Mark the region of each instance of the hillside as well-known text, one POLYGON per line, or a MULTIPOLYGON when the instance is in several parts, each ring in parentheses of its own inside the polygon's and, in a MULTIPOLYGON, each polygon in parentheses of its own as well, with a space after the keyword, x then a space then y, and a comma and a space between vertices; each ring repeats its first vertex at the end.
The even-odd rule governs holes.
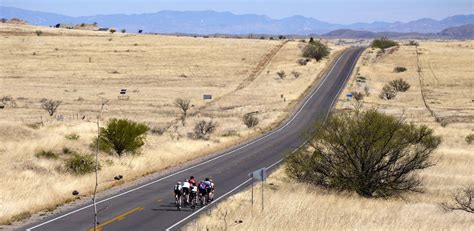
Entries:
POLYGON ((202 11, 161 11, 157 13, 100 15, 81 17, 72 17, 63 15, 25 10, 17 8, 0 6, 0 18, 21 18, 34 25, 40 25, 47 26, 59 23, 91 23, 96 22, 105 27, 123 28, 134 33, 141 29, 146 32, 167 33, 210 34, 272 34, 299 35, 322 34, 339 29, 365 30, 373 32, 380 32, 384 31, 406 33, 416 32, 423 33, 435 33, 447 28, 474 23, 474 15, 457 15, 440 20, 428 19, 423 19, 407 22, 392 22, 355 23, 347 25, 330 23, 311 18, 298 15, 281 19, 273 19, 264 15, 249 14, 239 15, 228 12, 202 11))

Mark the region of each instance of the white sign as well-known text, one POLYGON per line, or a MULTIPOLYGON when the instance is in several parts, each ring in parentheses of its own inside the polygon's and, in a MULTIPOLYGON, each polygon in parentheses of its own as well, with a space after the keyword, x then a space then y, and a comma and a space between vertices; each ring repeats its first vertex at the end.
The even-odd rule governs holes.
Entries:
POLYGON ((266 179, 266 168, 263 168, 259 169, 249 174, 249 177, 253 177, 253 178, 258 180, 263 181, 266 179))

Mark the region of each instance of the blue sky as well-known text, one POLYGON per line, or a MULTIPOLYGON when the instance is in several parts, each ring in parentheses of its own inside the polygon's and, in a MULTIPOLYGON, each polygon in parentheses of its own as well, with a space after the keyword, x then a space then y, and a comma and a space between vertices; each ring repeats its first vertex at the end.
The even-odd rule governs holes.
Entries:
POLYGON ((268 15, 273 18, 281 18, 296 15, 301 15, 315 18, 321 20, 336 23, 370 22, 375 21, 408 21, 426 17, 438 19, 457 14, 473 14, 473 0, 346 0, 227 0, 127 0, 11 0, 0 0, 0 5, 63 14, 73 16, 84 16, 98 14, 107 14, 124 13, 128 14, 157 12, 163 10, 205 10, 228 11, 239 14, 251 13, 268 15))

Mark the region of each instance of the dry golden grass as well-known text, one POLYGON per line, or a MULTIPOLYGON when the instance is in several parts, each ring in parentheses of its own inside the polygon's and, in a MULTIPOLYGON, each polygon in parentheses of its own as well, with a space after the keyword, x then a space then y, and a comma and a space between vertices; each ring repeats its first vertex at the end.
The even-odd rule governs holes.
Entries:
MULTIPOLYGON (((61 160, 38 159, 34 154, 42 150, 60 152, 66 147, 83 154, 91 153, 89 146, 96 132, 95 121, 102 98, 110 100, 103 113, 102 123, 113 117, 126 118, 146 123, 155 128, 168 127, 163 135, 150 134, 141 155, 119 158, 101 154, 100 179, 109 179, 118 174, 124 175, 126 181, 182 163, 244 140, 270 128, 281 121, 305 90, 316 81, 329 60, 301 66, 296 63, 300 55, 300 43, 289 41, 278 52, 277 48, 283 41, 199 38, 125 34, 69 30, 17 25, 0 24, 0 83, 2 91, 0 96, 12 96, 18 105, 0 110, 0 167, 3 173, 0 177, 0 223, 5 223, 15 215, 27 212, 34 213, 60 204, 73 199, 71 192, 77 189, 83 196, 91 193, 94 179, 93 174, 82 176, 74 176, 65 171, 61 160), (201 119, 212 120, 220 125, 209 141, 195 140, 186 137, 196 122, 201 119), (172 103, 177 97, 190 98, 193 105, 185 127, 177 119, 179 111, 172 103), (42 98, 64 101, 56 114, 64 116, 64 121, 51 120, 45 111, 39 107, 42 98), (249 129, 241 122, 244 113, 257 111, 260 123, 255 129, 249 129), (130 100, 118 100, 120 88, 128 88, 130 100), (214 101, 205 103, 202 99, 202 94, 213 94, 214 101), (281 81, 275 73, 282 70, 287 73, 287 78, 281 81), (77 140, 68 140, 64 136, 75 133, 81 137, 77 140), (301 76, 296 79, 291 75, 292 70, 300 72, 301 76), (32 127, 42 119, 45 125, 38 128, 32 127), (34 30, 42 30, 44 35, 36 36, 34 30), (273 58, 266 66, 262 60, 273 58), (251 75, 264 68, 257 77, 251 75)), ((332 57, 344 47, 331 45, 334 50, 332 57)), ((67 158, 67 154, 60 154, 62 159, 67 158)), ((101 184, 102 189, 112 184, 101 184)))
POLYGON ((424 106, 421 96, 419 78, 418 80, 415 47, 402 46, 392 54, 376 57, 376 50, 367 49, 357 64, 358 70, 352 77, 347 87, 341 96, 336 107, 340 109, 354 108, 354 102, 347 102, 345 94, 354 91, 364 92, 365 84, 357 84, 356 76, 365 76, 371 93, 364 98, 363 110, 374 107, 383 112, 397 116, 403 116, 408 121, 427 125, 434 129, 436 134, 441 136, 443 142, 433 156, 438 161, 435 166, 420 172, 425 192, 421 193, 405 194, 403 198, 381 199, 366 199, 352 194, 328 192, 288 179, 281 168, 271 176, 265 185, 265 212, 260 212, 259 201, 260 197, 256 197, 257 201, 252 211, 250 204, 250 190, 235 195, 220 204, 209 214, 203 215, 186 226, 186 230, 221 230, 225 228, 224 216, 227 212, 226 220, 229 230, 474 230, 474 216, 465 212, 444 212, 438 204, 452 200, 452 193, 458 188, 469 185, 474 185, 474 157, 473 146, 466 143, 464 139, 469 134, 474 133, 472 91, 474 82, 473 41, 453 42, 421 42, 419 49, 423 80, 428 104, 437 116, 443 119, 449 118, 447 126, 441 126, 424 106), (412 85, 406 93, 399 93, 394 100, 387 101, 379 99, 378 95, 384 84, 401 76, 412 85), (408 70, 402 73, 393 73, 394 66, 405 66, 408 70), (244 221, 238 224, 238 220, 244 221))

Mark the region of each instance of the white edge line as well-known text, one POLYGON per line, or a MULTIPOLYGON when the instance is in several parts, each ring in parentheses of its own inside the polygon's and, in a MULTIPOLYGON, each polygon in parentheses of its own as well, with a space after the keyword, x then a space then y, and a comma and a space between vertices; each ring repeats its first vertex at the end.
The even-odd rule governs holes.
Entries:
MULTIPOLYGON (((339 62, 343 56, 344 56, 348 53, 343 53, 336 61, 330 70, 325 76, 322 82, 320 82, 317 88, 306 98, 304 103, 300 107, 298 111, 294 114, 292 118, 279 128, 263 136, 244 145, 215 157, 201 163, 171 174, 156 180, 140 186, 121 193, 99 201, 95 204, 100 204, 107 201, 135 191, 156 183, 181 173, 200 166, 221 158, 231 154, 270 136, 280 131, 289 125, 299 114, 312 97, 317 93, 339 62)), ((55 218, 26 229, 26 231, 30 231, 34 229, 55 221, 75 213, 83 210, 87 208, 92 207, 92 204, 80 208, 55 218)), ((283 159, 279 161, 280 163, 283 159)), ((274 165, 270 166, 273 167, 274 165)))
POLYGON ((166 231, 168 231, 182 223, 188 219, 192 217, 196 214, 207 208, 211 205, 217 203, 220 199, 224 198, 228 195, 232 193, 238 189, 252 180, 252 178, 250 178, 248 179, 230 191, 222 195, 216 199, 214 200, 206 206, 199 209, 183 219, 179 221, 173 225, 167 228, 166 231))

